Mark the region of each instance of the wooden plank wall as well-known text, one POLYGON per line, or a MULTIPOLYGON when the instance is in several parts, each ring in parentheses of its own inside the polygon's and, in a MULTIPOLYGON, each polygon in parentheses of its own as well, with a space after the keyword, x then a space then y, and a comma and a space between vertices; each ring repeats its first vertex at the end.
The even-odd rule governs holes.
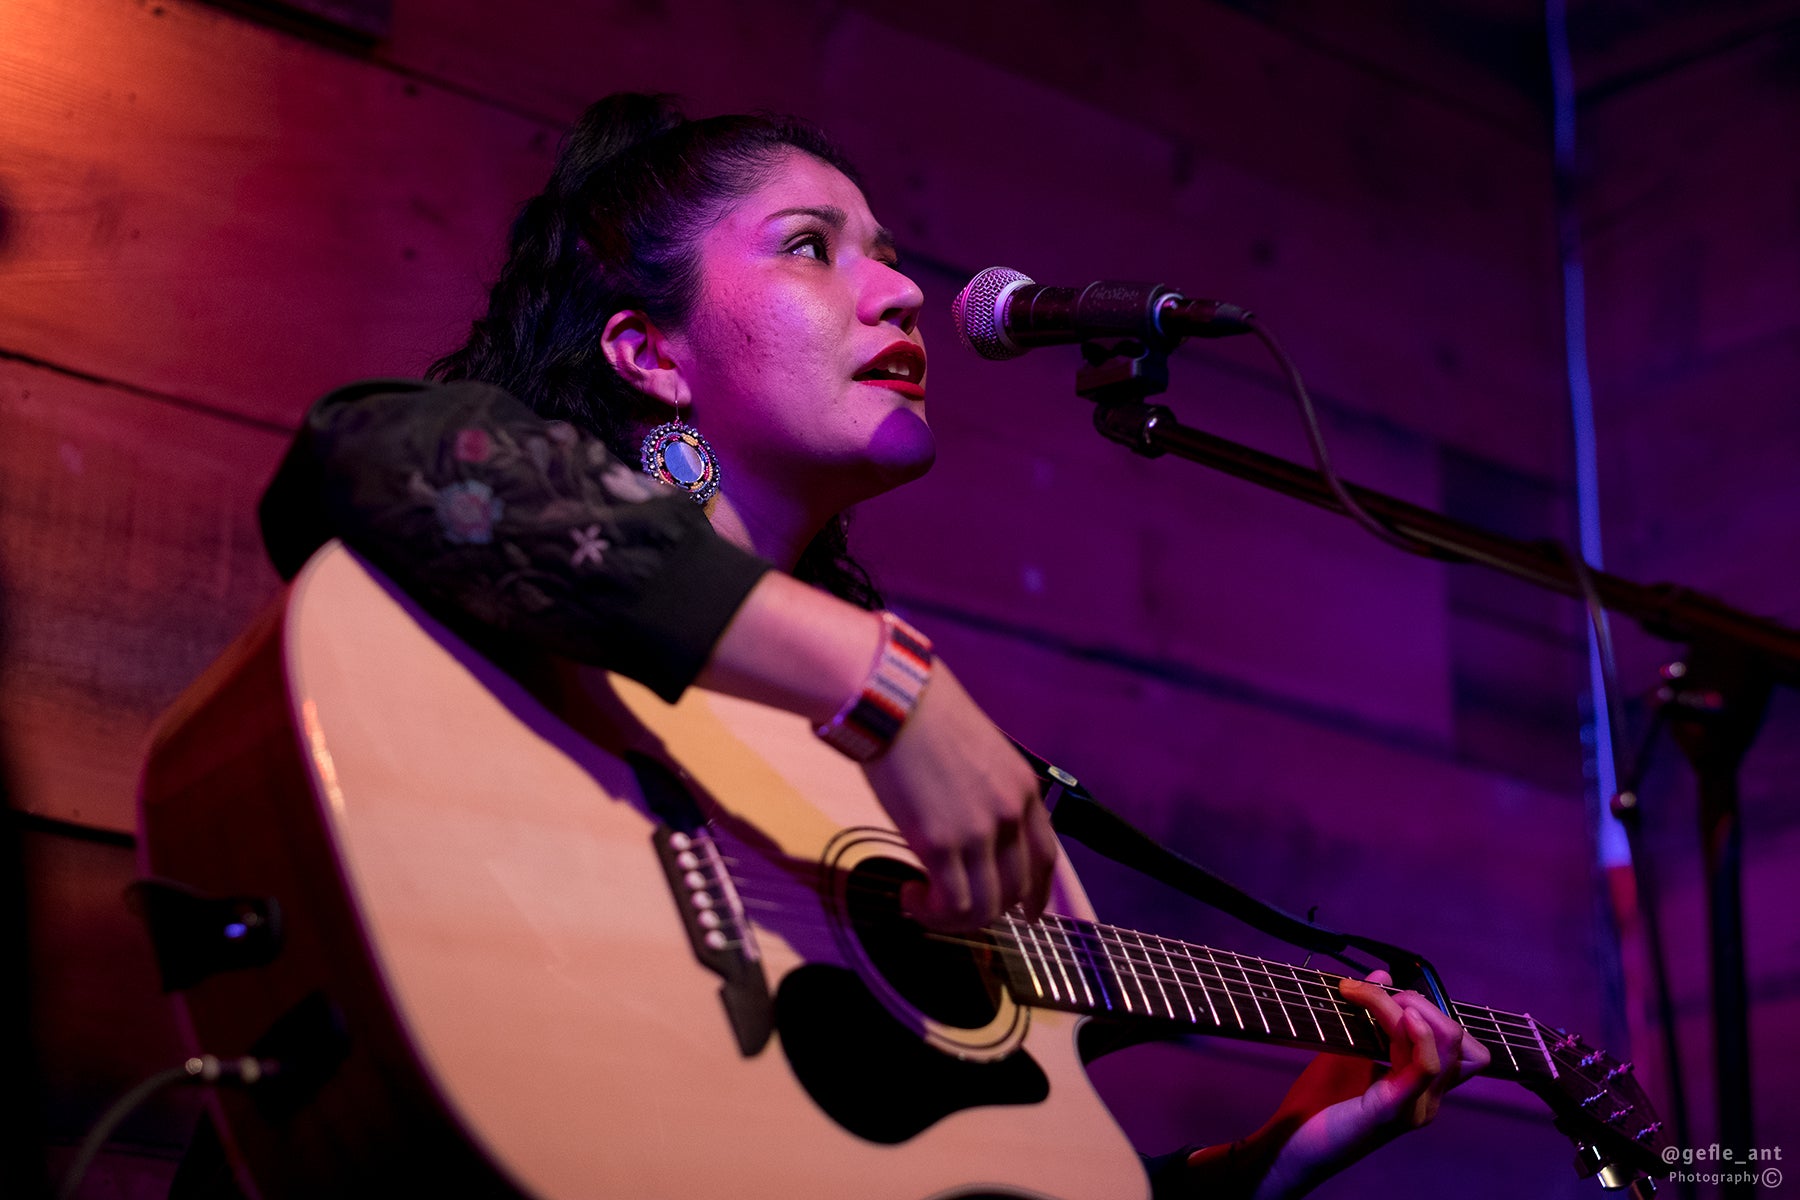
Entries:
MULTIPOLYGON (((847 144, 927 291, 938 471, 858 515, 859 541, 893 598, 928 625, 993 714, 1152 829, 1282 904, 1427 949, 1469 998, 1604 1026, 1604 949, 1591 910, 1575 716, 1578 632, 1567 607, 1485 577, 1399 557, 1339 520, 1173 462, 1142 462, 1096 439, 1070 390, 1073 351, 986 365, 955 347, 944 308, 969 272, 1002 261, 1049 281, 1158 277, 1254 305, 1280 329, 1323 405, 1340 467, 1353 479, 1530 537, 1563 532, 1568 496, 1548 159, 1537 105, 1512 60, 1445 66, 1446 27, 1401 33, 1411 6, 1389 6, 1387 39, 1315 5, 1270 6, 1035 6, 1028 26, 1007 6, 682 0, 668 4, 396 0, 392 38, 363 55, 313 44, 192 0, 17 0, 0 8, 0 547, 12 630, 3 707, 19 808, 54 822, 129 831, 135 761, 152 718, 275 591, 250 516, 254 499, 306 403, 335 381, 418 370, 460 334, 496 261, 500 230, 546 170, 560 126, 597 94, 624 87, 684 92, 697 112, 772 106, 819 118, 847 144)), ((1430 1195, 1449 1171, 1478 1195, 1575 1195, 1563 1145, 1512 1092, 1491 1087, 1386 1156, 1398 1194, 1430 1195)), ((1107 1068, 1107 1084, 1147 1145, 1231 1136, 1257 1118, 1237 1097, 1280 1092, 1288 1059, 1200 1046, 1144 1051, 1107 1068)), ((57 896, 116 897, 126 851, 68 854, 53 830, 33 835, 36 1004, 47 1015, 101 984, 112 943, 72 921, 57 896)), ((1248 346, 1201 345, 1180 352, 1171 403, 1194 424, 1295 458, 1305 454, 1296 419, 1268 363, 1248 346)), ((167 1019, 147 998, 130 1016, 93 1016, 144 1031, 97 1067, 78 1020, 44 1021, 52 1137, 72 1139, 103 1100, 166 1057, 167 1019)), ((1096 866, 1103 908, 1123 921, 1258 948, 1208 915, 1096 866)), ((179 1112, 136 1131, 152 1150, 178 1140, 179 1112)), ((1323 1194, 1373 1194, 1383 1174, 1368 1168, 1323 1194)))
MULTIPOLYGON (((1593 310, 1591 333, 1609 564, 1635 577, 1676 581, 1793 625, 1800 618, 1800 215, 1800 5, 1743 6, 1699 41, 1708 53, 1650 53, 1587 79, 1581 115, 1590 152, 1581 207, 1593 310)), ((1800 1090, 1784 1067, 1800 1058, 1800 926, 1792 915, 1793 881, 1800 868, 1800 701, 1779 693, 1743 772, 1741 804, 1756 1141, 1763 1147, 1800 1146, 1800 1090)), ((1664 742, 1644 795, 1656 861, 1665 882, 1684 1064, 1694 1094, 1695 1140, 1704 1146, 1715 1138, 1706 962, 1706 922, 1693 777, 1677 751, 1664 742)), ((1642 698, 1671 649, 1624 628, 1620 660, 1624 688, 1642 698)))

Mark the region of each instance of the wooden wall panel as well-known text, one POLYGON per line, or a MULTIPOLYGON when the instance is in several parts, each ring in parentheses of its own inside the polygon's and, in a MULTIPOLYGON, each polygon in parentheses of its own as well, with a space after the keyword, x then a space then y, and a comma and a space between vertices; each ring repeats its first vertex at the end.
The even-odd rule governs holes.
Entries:
POLYGON ((1129 22, 1089 5, 1057 4, 1047 10, 935 3, 904 8, 789 2, 748 29, 738 9, 714 0, 685 0, 652 13, 627 4, 502 8, 461 0, 414 14, 402 0, 386 57, 414 72, 496 93, 530 111, 565 120, 592 98, 621 86, 688 92, 696 110, 786 106, 826 123, 867 174, 879 214, 901 234, 904 248, 967 274, 1000 261, 1054 283, 1143 276, 1242 300, 1270 317, 1319 385, 1353 405, 1542 476, 1562 479, 1566 436, 1554 356, 1559 323, 1535 298, 1554 287, 1547 150, 1533 138, 1345 62, 1226 8, 1143 5, 1129 22), (718 59, 726 45, 737 62, 770 66, 728 69, 718 59))
POLYGON ((1717 59, 1745 43, 1800 20, 1800 7, 1792 0, 1710 0, 1688 3, 1631 4, 1605 0, 1577 0, 1570 4, 1570 34, 1578 82, 1584 95, 1597 99, 1621 92, 1700 60, 1717 59))
MULTIPOLYGON (((21 862, 30 892, 30 952, 24 975, 30 989, 32 1028, 41 1061, 56 1068, 53 1089, 40 1099, 47 1138, 61 1144, 77 1143, 97 1114, 131 1087, 154 1073, 179 1064, 185 1055, 172 1009, 160 990, 156 963, 138 920, 126 908, 123 892, 138 874, 131 850, 36 830, 21 837, 21 862)), ((179 1088, 138 1113, 121 1128, 120 1141, 142 1144, 178 1144, 187 1138, 198 1111, 199 1092, 179 1088)))
POLYGON ((1544 23, 1542 6, 1511 0, 1462 0, 1453 4, 1420 5, 1406 0, 1365 0, 1352 6, 1327 0, 1225 0, 1228 5, 1267 22, 1302 44, 1350 60, 1370 74, 1393 77, 1450 108, 1462 109, 1512 133, 1519 140, 1536 142, 1541 133, 1549 98, 1544 82, 1544 23))
POLYGON ((21 0, 7 6, 0 40, 0 188, 9 234, 0 251, 0 345, 14 353, 266 420, 292 423, 310 400, 348 377, 417 373, 465 330, 510 214, 542 181, 555 139, 541 124, 329 53, 189 0, 139 6, 107 0, 21 0))
MULTIPOLYGON (((1021 639, 940 621, 935 633, 975 696, 1020 740, 1063 766, 1152 834, 1220 868, 1236 882, 1295 911, 1320 903, 1321 920, 1418 944, 1472 996, 1486 993, 1491 1004, 1531 1004, 1592 1028, 1598 1003, 1585 979, 1590 945, 1583 932, 1568 929, 1568 913, 1586 911, 1586 840, 1580 799, 1513 783, 1412 746, 1376 740, 1322 721, 1054 652, 1021 639)), ((1103 917, 1171 933, 1164 921, 1194 918, 1196 909, 1163 892, 1125 885, 1108 874, 1103 917)))
MULTIPOLYGON (((496 105, 536 115, 560 128, 600 95, 622 90, 676 93, 690 100, 694 115, 762 106, 781 111, 814 112, 821 59, 841 5, 831 0, 771 0, 751 7, 728 0, 680 0, 651 6, 631 0, 591 0, 577 5, 555 0, 517 0, 503 7, 480 0, 395 0, 392 36, 377 50, 380 58, 407 72, 477 90, 496 105)), ((920 81, 910 72, 897 72, 882 83, 916 88, 920 81)))
POLYGON ((971 16, 937 25, 906 17, 909 37, 874 19, 844 20, 834 41, 825 99, 885 206, 931 222, 918 232, 898 225, 936 258, 971 269, 1004 262, 1047 282, 1079 283, 1094 278, 1153 278, 1248 304, 1276 327, 1313 385, 1351 407, 1544 477, 1563 477, 1562 394, 1555 371, 1556 321, 1534 299, 1553 283, 1547 211, 1547 159, 1483 124, 1420 101, 1416 95, 1300 50, 1265 28, 1223 13, 1192 21, 1153 12, 1127 31, 1091 9, 1075 35, 1040 44, 984 29, 971 16), (859 107, 859 63, 895 52, 944 84, 923 89, 901 122, 888 109, 859 107))
POLYGON ((113 829, 133 829, 136 771, 151 723, 173 697, 217 655, 276 591, 278 582, 262 553, 255 515, 255 502, 286 444, 283 434, 12 361, 0 360, 0 554, 8 579, 9 638, 2 720, 9 734, 16 805, 29 811, 113 829))
MULTIPOLYGON (((1598 91, 1581 115, 1594 151, 1581 214, 1589 250, 1592 341, 1610 565, 1634 577, 1674 581, 1794 625, 1800 618, 1800 478, 1793 469, 1800 432, 1800 208, 1800 23, 1758 28, 1773 7, 1742 3, 1694 17, 1719 30, 1723 42, 1598 91)), ((1743 771, 1740 816, 1757 1144, 1765 1146, 1800 1142, 1800 1090, 1772 1064, 1791 1060, 1800 948, 1790 895, 1800 856, 1793 781, 1800 764, 1800 703, 1790 691, 1778 695, 1743 771)), ((1658 869, 1668 890, 1665 910, 1697 1144, 1716 1137, 1700 839, 1692 775, 1679 753, 1664 741, 1643 792, 1658 869)), ((1652 686, 1655 668, 1683 651, 1626 628, 1620 637, 1623 687, 1640 696, 1652 686)))
POLYGON ((1800 447, 1800 297, 1797 293, 1793 327, 1743 347, 1711 355, 1637 387, 1621 386, 1604 416, 1608 494, 1617 532, 1614 551, 1642 572, 1707 590, 1759 614, 1800 623, 1800 589, 1790 564, 1800 560, 1800 478, 1796 474, 1796 447, 1800 447))
MULTIPOLYGON (((1800 144, 1800 24, 1743 44, 1606 99, 1582 114, 1587 138, 1594 148, 1582 205, 1585 247, 1592 275, 1590 341, 1603 410, 1628 420, 1627 398, 1672 376, 1708 369, 1721 355, 1800 330, 1800 209, 1793 200, 1800 173, 1792 147, 1800 144)), ((1723 396, 1722 403, 1755 403, 1750 397, 1723 396)))
MULTIPOLYGON (((954 344, 944 313, 934 308, 923 319, 932 358, 930 414, 940 443, 939 461, 925 481, 865 506, 856 521, 858 545, 896 596, 976 616, 1093 652, 1133 656, 1151 669, 1199 670, 1295 703, 1329 710, 1428 740, 1447 741, 1452 721, 1442 566, 1394 552, 1336 516, 1172 458, 1149 461, 1103 439, 1091 428, 1092 405, 1071 392, 1079 354, 1072 348, 1047 349, 1005 364, 983 364, 954 344)), ((1289 399, 1224 373, 1212 362, 1182 354, 1168 403, 1201 428, 1305 458, 1298 417, 1289 399)), ((1436 492, 1436 459, 1430 445, 1390 427, 1334 420, 1331 431, 1341 467, 1356 479, 1432 503, 1436 492)))
MULTIPOLYGON (((1323 919, 1419 941, 1470 995, 1598 1025, 1586 914, 1585 843, 1577 794, 1524 784, 1498 754, 1470 750, 1470 713, 1509 736, 1561 682, 1537 634, 1560 619, 1384 549, 1342 520, 1175 462, 1145 463, 1099 440, 1069 390, 1072 350, 985 365, 953 345, 943 309, 969 271, 1004 260, 1054 282, 1141 275, 1247 300, 1275 322, 1322 401, 1344 474, 1427 505, 1471 502, 1559 499, 1565 478, 1546 150, 1482 81, 1369 67, 1350 32, 1203 5, 1053 6, 1026 28, 988 6, 689 0, 666 4, 398 0, 392 39, 363 59, 332 52, 191 1, 20 0, 0 8, 0 353, 0 545, 15 632, 4 707, 26 808, 121 829, 147 723, 276 589, 252 525, 253 502, 302 406, 328 386, 363 373, 413 373, 462 334, 516 204, 540 183, 560 125, 593 96, 622 87, 682 90, 700 113, 767 104, 820 117, 845 140, 929 287, 934 411, 944 457, 931 481, 862 513, 862 541, 896 598, 912 605, 1002 721, 1085 774, 1153 829, 1295 908, 1321 902, 1323 919)), ((1305 455, 1290 404, 1255 346, 1206 344, 1181 351, 1169 402, 1192 424, 1298 459, 1305 455)), ((1509 1140, 1519 1114, 1502 1103, 1450 1150, 1420 1140, 1402 1174, 1428 1195, 1446 1154, 1509 1140)), ((1105 880, 1105 907, 1148 924, 1205 919, 1127 881, 1105 880)), ((49 1072, 71 1115, 94 1103, 81 1064, 60 1040, 49 1072)), ((1510 1190, 1550 1196, 1564 1175, 1560 1146, 1553 1176, 1508 1158, 1510 1190)))
MULTIPOLYGON (((1460 998, 1525 1011, 1604 1040, 1607 1026, 1596 978, 1599 929, 1588 922, 1588 845, 1580 796, 1538 790, 1407 747, 1360 736, 1327 722, 1268 711, 1265 706, 1153 680, 1108 664, 1082 661, 1011 636, 939 621, 933 633, 974 694, 1011 733, 1077 775, 1097 795, 1166 843, 1220 870, 1234 882, 1294 912, 1317 905, 1320 922, 1398 941, 1431 957, 1460 998)), ((1244 1133, 1244 1113, 1260 1111, 1249 1096, 1278 1095, 1284 1062, 1204 1050, 1193 1056, 1160 1049, 1138 1061, 1100 1067, 1128 1128, 1146 1149, 1244 1133)), ((1472 1113, 1467 1096, 1450 1100, 1445 1125, 1483 1130, 1461 1144, 1460 1168, 1481 1174, 1480 1194, 1576 1195, 1566 1144, 1553 1137, 1535 1102, 1516 1089, 1478 1090, 1481 1103, 1500 1106, 1500 1115, 1472 1113), (1528 1184, 1489 1192, 1488 1171, 1522 1171, 1528 1184)), ((1077 858, 1104 921, 1294 962, 1294 951, 1078 849, 1077 858)), ((1443 1168, 1446 1146, 1422 1141, 1396 1153, 1394 1180, 1381 1172, 1345 1177, 1335 1194, 1354 1196, 1381 1174, 1384 1194, 1430 1194, 1407 1159, 1415 1153, 1443 1168)))

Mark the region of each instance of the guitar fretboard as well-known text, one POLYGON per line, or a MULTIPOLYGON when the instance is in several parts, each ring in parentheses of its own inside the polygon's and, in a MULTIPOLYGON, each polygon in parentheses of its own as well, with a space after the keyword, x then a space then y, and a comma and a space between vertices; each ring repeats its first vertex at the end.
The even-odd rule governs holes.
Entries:
MULTIPOLYGON (((987 930, 1001 950, 1009 987, 1020 1001, 1038 1007, 1186 1027, 1192 1031, 1381 1059, 1388 1056, 1388 1040, 1372 1015, 1340 994, 1338 975, 1188 943, 1117 927, 1048 914, 1033 923, 1009 915, 987 930)), ((1489 1074, 1509 1079, 1551 1071, 1551 1059, 1539 1024, 1529 1016, 1453 1002, 1453 1015, 1495 1058, 1489 1074)))

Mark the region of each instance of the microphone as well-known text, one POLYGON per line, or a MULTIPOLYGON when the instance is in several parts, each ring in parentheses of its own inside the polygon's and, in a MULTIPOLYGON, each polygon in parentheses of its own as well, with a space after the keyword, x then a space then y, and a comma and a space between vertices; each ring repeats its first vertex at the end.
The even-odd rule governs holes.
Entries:
POLYGON ((960 339, 984 359, 1007 360, 1036 347, 1080 342, 1099 337, 1131 337, 1168 346, 1187 336, 1220 337, 1251 332, 1252 312, 1239 306, 1211 300, 1191 300, 1161 284, 1098 281, 1079 289, 1036 284, 1030 277, 1005 267, 991 267, 976 274, 952 301, 952 319, 960 339))

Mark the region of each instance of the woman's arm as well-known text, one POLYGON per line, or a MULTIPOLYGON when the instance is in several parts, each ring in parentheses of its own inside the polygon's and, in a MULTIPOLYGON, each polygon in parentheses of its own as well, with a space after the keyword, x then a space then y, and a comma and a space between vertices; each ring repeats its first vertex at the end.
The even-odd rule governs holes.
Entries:
POLYGON ((1177 1198, 1293 1200, 1398 1136, 1431 1122, 1446 1092, 1487 1067, 1491 1054, 1454 1021, 1416 992, 1389 992, 1387 974, 1377 971, 1366 981, 1344 980, 1342 994, 1369 1011, 1390 1041, 1390 1064, 1384 1065, 1339 1055, 1319 1054, 1300 1075, 1272 1117, 1255 1133, 1230 1145, 1208 1147, 1166 1164, 1156 1181, 1156 1200, 1177 1198))
MULTIPOLYGON (((905 899, 922 921, 945 928, 980 927, 1017 902, 1034 916, 1044 908, 1058 847, 1038 793, 1036 776, 939 659, 918 704, 887 752, 863 766, 875 793, 925 867, 930 887, 905 899)), ((864 685, 881 639, 880 618, 773 571, 758 581, 718 642, 698 682, 708 688, 799 713, 817 725, 827 720, 864 685)))
MULTIPOLYGON (((881 640, 879 617, 793 580, 715 534, 697 505, 618 462, 599 441, 562 422, 546 422, 506 392, 484 384, 374 381, 339 390, 313 407, 262 502, 263 535, 279 571, 290 577, 323 542, 337 536, 370 558, 414 598, 479 645, 520 644, 627 675, 672 701, 691 683, 786 709, 822 724, 863 688, 881 640)), ((1057 849, 1031 771, 940 662, 889 751, 865 767, 875 792, 928 870, 930 890, 910 899, 921 917, 942 927, 980 926, 1016 902, 1035 912, 1044 902, 1057 849)))

